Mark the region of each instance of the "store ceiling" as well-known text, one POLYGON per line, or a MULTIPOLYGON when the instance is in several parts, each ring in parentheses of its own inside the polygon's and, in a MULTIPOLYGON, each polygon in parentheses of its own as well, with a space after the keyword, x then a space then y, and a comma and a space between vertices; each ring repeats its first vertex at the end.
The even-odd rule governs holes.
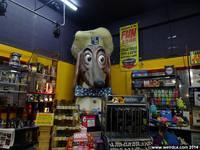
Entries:
MULTIPOLYGON (((168 5, 170 1, 179 1, 181 0, 71 0, 72 2, 78 6, 78 11, 74 12, 74 11, 67 7, 66 8, 66 16, 75 22, 79 24, 87 24, 85 25, 93 24, 91 25, 100 24, 104 24, 128 17, 137 15, 146 11, 148 11, 159 7, 168 5)), ((51 3, 48 4, 48 6, 62 13, 62 4, 60 0, 51 0, 51 3)), ((50 0, 39 0, 45 3, 49 1, 50 0)), ((186 1, 187 0, 183 0, 181 1, 186 1)))

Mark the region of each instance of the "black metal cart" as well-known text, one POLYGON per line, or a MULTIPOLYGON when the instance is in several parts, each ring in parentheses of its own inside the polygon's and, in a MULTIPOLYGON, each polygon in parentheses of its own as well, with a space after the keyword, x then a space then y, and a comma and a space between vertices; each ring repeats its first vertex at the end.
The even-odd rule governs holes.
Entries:
POLYGON ((102 123, 103 137, 105 141, 106 145, 106 149, 116 149, 114 150, 121 149, 136 149, 134 148, 141 149, 149 149, 149 146, 153 145, 152 144, 152 140, 149 135, 149 130, 148 126, 149 120, 149 112, 148 105, 144 97, 142 96, 121 96, 111 95, 113 96, 108 96, 104 102, 103 101, 102 123), (115 97, 120 97, 124 99, 124 103, 114 103, 110 100, 114 98, 115 97))

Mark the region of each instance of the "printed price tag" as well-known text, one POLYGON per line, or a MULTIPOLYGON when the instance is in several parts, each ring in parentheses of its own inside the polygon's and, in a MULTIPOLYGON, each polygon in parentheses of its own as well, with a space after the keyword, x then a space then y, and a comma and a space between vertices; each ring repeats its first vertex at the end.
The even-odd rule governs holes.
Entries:
POLYGON ((95 119, 92 119, 87 121, 87 126, 90 127, 95 127, 95 119))

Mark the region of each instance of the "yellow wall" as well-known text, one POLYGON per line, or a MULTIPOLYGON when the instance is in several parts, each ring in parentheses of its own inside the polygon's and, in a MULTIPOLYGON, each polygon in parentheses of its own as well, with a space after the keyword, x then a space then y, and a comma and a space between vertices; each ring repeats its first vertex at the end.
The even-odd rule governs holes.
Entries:
POLYGON ((64 99, 70 101, 68 100, 73 100, 73 94, 74 96, 73 90, 73 86, 75 66, 71 64, 60 61, 58 63, 57 80, 56 94, 56 98, 59 100, 60 100, 64 99))
MULTIPOLYGON (((21 60, 27 62, 31 59, 32 53, 28 51, 22 50, 17 48, 2 44, 0 44, 0 56, 9 57, 11 56, 9 55, 13 52, 16 52, 22 55, 21 60)), ((39 55, 38 59, 38 63, 39 62, 45 65, 51 65, 52 61, 50 58, 44 57, 40 57, 39 55)))
POLYGON ((18 52, 18 53, 22 54, 21 60, 24 61, 28 61, 30 58, 32 54, 31 52, 26 51, 16 48, 2 44, 0 44, 0 56, 10 57, 10 53, 14 52, 18 52))

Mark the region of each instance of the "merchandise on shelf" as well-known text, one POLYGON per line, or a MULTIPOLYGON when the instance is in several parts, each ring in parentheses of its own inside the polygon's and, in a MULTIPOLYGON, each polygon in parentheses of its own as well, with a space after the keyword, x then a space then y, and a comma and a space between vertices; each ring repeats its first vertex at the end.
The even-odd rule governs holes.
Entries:
POLYGON ((79 149, 94 150, 95 150, 95 145, 94 138, 91 134, 87 133, 87 128, 82 127, 80 132, 76 133, 73 134, 73 136, 68 138, 67 140, 67 144, 66 149, 68 150, 79 149))
POLYGON ((102 127, 105 131, 104 135, 109 137, 110 138, 138 138, 147 137, 148 135, 148 127, 149 117, 148 106, 146 101, 140 101, 145 97, 141 98, 141 96, 113 96, 111 97, 109 96, 106 101, 104 105, 105 109, 103 110, 102 127), (126 103, 119 103, 113 102, 113 99, 124 99, 123 101, 126 103), (129 101, 125 100, 128 99, 129 101))
POLYGON ((29 67, 28 65, 29 70, 28 79, 28 87, 27 102, 27 106, 30 113, 29 114, 29 118, 32 118, 32 120, 35 120, 36 114, 39 113, 45 112, 46 113, 52 113, 54 108, 55 95, 56 87, 56 79, 57 65, 57 61, 52 59, 49 59, 48 64, 45 64, 38 62, 38 59, 39 55, 35 55, 29 62, 29 67))
POLYGON ((28 83, 27 81, 28 77, 28 72, 27 65, 21 62, 20 61, 21 54, 15 53, 10 54, 10 61, 8 62, 6 58, 1 57, 3 61, 1 62, 0 67, 0 123, 0 132, 1 136, 0 141, 0 148, 13 149, 27 149, 30 147, 34 147, 38 142, 38 127, 35 127, 33 121, 28 117, 29 111, 25 106, 27 89, 28 83), (26 136, 28 133, 29 137, 26 136))
POLYGON ((20 60, 21 54, 17 53, 11 53, 10 58, 9 65, 18 67, 21 66, 20 60))
POLYGON ((80 131, 80 120, 79 111, 79 107, 75 105, 69 105, 65 104, 65 101, 58 101, 55 112, 53 113, 55 114, 54 119, 53 135, 52 140, 52 149, 59 147, 59 148, 63 147, 62 148, 66 147, 68 137, 72 136, 75 133, 80 131))
POLYGON ((198 126, 199 128, 200 124, 200 111, 198 109, 194 109, 192 112, 193 120, 193 126, 198 126))

